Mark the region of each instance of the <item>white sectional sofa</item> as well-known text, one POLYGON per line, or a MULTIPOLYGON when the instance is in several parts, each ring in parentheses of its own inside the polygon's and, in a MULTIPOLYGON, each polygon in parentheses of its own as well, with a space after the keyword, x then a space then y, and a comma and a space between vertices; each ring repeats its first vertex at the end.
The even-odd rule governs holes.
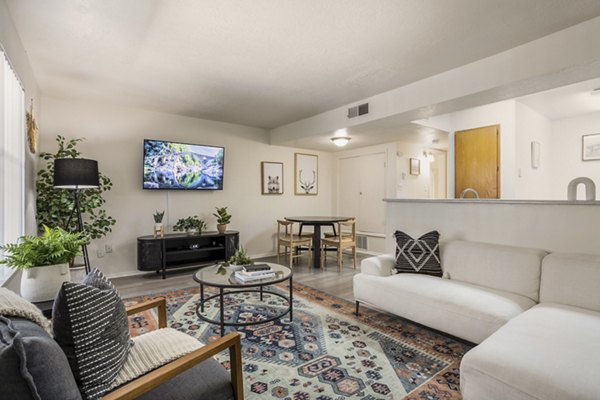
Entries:
POLYGON ((463 241, 451 241, 442 246, 441 263, 446 279, 426 275, 412 274, 393 274, 395 262, 394 256, 385 255, 364 259, 361 264, 361 273, 354 276, 354 297, 358 304, 362 303, 403 317, 474 343, 479 343, 490 335, 512 318, 535 305, 539 299, 539 287, 542 258, 548 253, 540 250, 463 241))
POLYGON ((354 292, 358 307, 361 302, 479 344, 466 354, 461 363, 461 390, 464 400, 585 400, 600 399, 600 275, 600 256, 552 254, 539 250, 462 241, 451 241, 441 248, 441 265, 446 279, 414 274, 392 274, 395 257, 385 255, 365 259, 361 264, 361 272, 354 277, 354 292))
POLYGON ((461 390, 465 400, 538 400, 600 400, 600 257, 594 256, 559 254, 551 254, 543 259, 540 294, 540 303, 511 320, 479 345, 466 354, 461 363, 461 390))

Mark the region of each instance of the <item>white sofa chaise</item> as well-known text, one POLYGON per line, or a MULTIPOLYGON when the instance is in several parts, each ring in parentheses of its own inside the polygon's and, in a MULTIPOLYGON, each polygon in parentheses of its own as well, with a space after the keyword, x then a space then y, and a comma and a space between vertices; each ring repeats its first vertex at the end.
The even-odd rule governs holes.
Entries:
POLYGON ((450 241, 441 248, 441 265, 447 279, 425 275, 406 273, 394 274, 395 256, 387 255, 367 258, 361 262, 361 273, 354 276, 354 296, 357 303, 357 313, 360 303, 395 314, 474 343, 480 343, 507 322, 536 304, 539 300, 541 261, 547 253, 541 250, 500 245, 462 241, 450 241))
POLYGON ((461 391, 465 400, 585 400, 600 399, 600 256, 572 255, 552 253, 543 259, 539 304, 517 316, 480 344, 465 355, 461 363, 461 391))

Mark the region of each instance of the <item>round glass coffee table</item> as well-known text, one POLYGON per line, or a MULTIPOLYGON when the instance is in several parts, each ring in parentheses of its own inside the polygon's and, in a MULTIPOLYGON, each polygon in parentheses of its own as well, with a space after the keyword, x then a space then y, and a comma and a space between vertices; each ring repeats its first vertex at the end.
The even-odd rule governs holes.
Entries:
POLYGON ((202 320, 212 324, 216 324, 220 325, 220 333, 223 337, 225 326, 247 326, 267 323, 281 318, 289 313, 289 320, 292 321, 293 317, 293 303, 292 280, 293 273, 289 267, 273 263, 258 263, 268 265, 275 274, 273 277, 245 282, 238 280, 230 267, 226 267, 218 264, 202 268, 194 274, 193 279, 200 284, 200 300, 196 308, 196 315, 202 320), (241 322, 225 322, 225 315, 224 298, 229 295, 237 293, 247 293, 251 292, 259 293, 261 302, 263 300, 263 295, 267 294, 282 298, 287 306, 280 314, 257 321, 241 322), (205 304, 209 301, 218 297, 219 311, 219 320, 212 319, 204 315, 205 304), (270 290, 268 286, 289 280, 289 294, 287 295, 270 290), (206 286, 214 287, 218 289, 218 293, 205 297, 204 288, 206 286))

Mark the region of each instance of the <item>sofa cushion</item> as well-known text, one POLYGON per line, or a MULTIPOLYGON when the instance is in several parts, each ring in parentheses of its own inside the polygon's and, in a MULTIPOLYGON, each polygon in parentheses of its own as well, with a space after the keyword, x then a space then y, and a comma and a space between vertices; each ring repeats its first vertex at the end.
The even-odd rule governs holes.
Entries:
POLYGON ((450 279, 526 296, 537 302, 539 298, 541 267, 542 260, 548 253, 542 250, 493 244, 463 241, 449 241, 441 249, 442 270, 448 274, 450 279))
POLYGON ((89 399, 95 399, 106 393, 125 362, 130 345, 127 317, 125 307, 112 283, 96 269, 86 276, 82 283, 65 282, 57 295, 53 310, 53 326, 55 339, 65 352, 76 380, 84 396, 89 399))
POLYGON ((396 231, 394 234, 396 241, 396 269, 398 273, 416 273, 435 276, 442 276, 442 270, 440 265, 439 244, 439 233, 435 231, 428 232, 416 239, 401 231, 396 231))
POLYGON ((475 343, 479 343, 512 318, 533 306, 535 302, 529 298, 511 293, 477 286, 467 283, 416 274, 398 274, 386 277, 368 275, 361 273, 354 276, 354 295, 356 300, 367 303, 381 309, 475 343))
POLYGON ((529 400, 533 399, 556 400, 589 400, 598 399, 600 388, 597 365, 600 352, 600 313, 569 306, 548 303, 538 305, 513 319, 482 343, 467 353, 462 360, 460 369, 461 389, 465 400, 529 400))
POLYGON ((581 307, 600 312, 600 291, 598 287, 600 280, 600 255, 565 254, 553 253, 544 258, 542 265, 542 273, 540 293, 540 302, 546 302, 557 303, 581 307))
POLYGON ((65 355, 59 346, 46 332, 43 328, 28 319, 0 316, 0 380, 0 399, 47 399, 80 400, 81 397, 65 355))
POLYGON ((211 358, 178 375, 149 392, 137 398, 137 400, 233 400, 234 398, 230 375, 217 361, 211 358))
POLYGON ((189 353, 202 347, 202 345, 198 340, 191 336, 171 328, 164 328, 155 330, 133 338, 133 345, 121 370, 112 384, 111 389, 130 381, 189 353))

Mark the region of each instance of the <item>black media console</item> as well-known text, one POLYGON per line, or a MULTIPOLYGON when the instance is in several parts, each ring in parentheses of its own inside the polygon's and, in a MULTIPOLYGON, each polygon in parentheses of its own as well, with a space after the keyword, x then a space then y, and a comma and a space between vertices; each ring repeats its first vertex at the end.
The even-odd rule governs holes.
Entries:
POLYGON ((137 237, 137 258, 138 270, 162 272, 163 279, 165 279, 167 269, 186 267, 204 266, 228 259, 233 256, 239 245, 239 231, 226 231, 223 235, 216 232, 204 232, 200 235, 176 234, 167 234, 162 238, 155 238, 151 235, 137 237))

